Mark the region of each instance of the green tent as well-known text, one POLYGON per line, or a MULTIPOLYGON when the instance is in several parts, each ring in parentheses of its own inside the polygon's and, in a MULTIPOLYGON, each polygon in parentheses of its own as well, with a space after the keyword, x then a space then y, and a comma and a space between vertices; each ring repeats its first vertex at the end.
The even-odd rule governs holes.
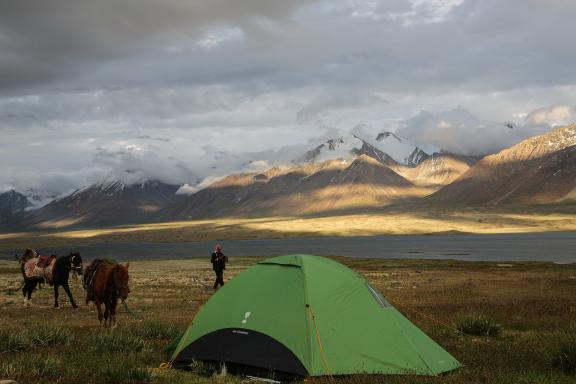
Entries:
POLYGON ((185 368, 193 361, 222 362, 302 376, 337 375, 365 373, 435 375, 458 368, 460 363, 397 311, 361 276, 339 263, 323 257, 307 255, 286 255, 262 261, 240 273, 221 289, 204 305, 180 340, 172 357, 172 365, 177 368, 185 368))

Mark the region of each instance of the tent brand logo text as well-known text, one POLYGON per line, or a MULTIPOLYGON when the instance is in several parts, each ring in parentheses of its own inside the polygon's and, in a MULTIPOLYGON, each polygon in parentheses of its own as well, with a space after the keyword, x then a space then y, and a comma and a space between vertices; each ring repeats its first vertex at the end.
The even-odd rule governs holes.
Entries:
POLYGON ((251 312, 246 312, 244 315, 244 319, 242 320, 242 324, 246 324, 251 314, 251 312))
POLYGON ((248 335, 249 333, 245 331, 237 330, 233 330, 232 332, 237 334, 248 335))

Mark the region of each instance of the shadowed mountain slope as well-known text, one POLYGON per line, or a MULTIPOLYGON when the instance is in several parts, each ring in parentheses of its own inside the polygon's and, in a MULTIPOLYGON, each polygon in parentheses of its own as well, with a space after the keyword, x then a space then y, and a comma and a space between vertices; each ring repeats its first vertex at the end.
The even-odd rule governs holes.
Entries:
POLYGON ((10 222, 14 220, 23 214, 26 209, 32 205, 26 196, 13 190, 11 190, 0 194, 0 223, 6 223, 10 222))
POLYGON ((458 179, 425 199, 428 203, 483 204, 518 203, 531 204, 551 203, 573 198, 576 185, 576 124, 555 129, 548 133, 527 139, 514 146, 493 155, 488 156, 477 163, 458 179))
POLYGON ((147 182, 128 185, 116 180, 110 182, 100 183, 78 190, 67 196, 56 200, 41 208, 27 213, 22 219, 13 224, 18 227, 35 228, 57 228, 71 226, 83 226, 114 225, 147 221, 151 215, 163 208, 175 202, 183 197, 174 195, 180 186, 164 184, 159 182, 147 182))
POLYGON ((408 181, 372 157, 362 155, 350 160, 332 160, 317 164, 310 164, 285 169, 275 168, 263 173, 255 173, 229 176, 196 193, 185 200, 160 212, 159 218, 166 220, 196 218, 200 217, 288 215, 325 212, 366 207, 380 207, 422 193, 408 181))
POLYGON ((416 185, 424 187, 429 187, 436 190, 453 182, 470 169, 476 162, 480 160, 480 157, 459 155, 441 152, 442 153, 435 153, 423 161, 416 167, 408 167, 404 166, 392 167, 395 171, 416 185))

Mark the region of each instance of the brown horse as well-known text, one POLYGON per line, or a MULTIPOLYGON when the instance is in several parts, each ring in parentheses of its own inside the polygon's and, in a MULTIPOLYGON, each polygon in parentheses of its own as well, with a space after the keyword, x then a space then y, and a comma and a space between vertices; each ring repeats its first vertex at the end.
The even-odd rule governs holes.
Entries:
POLYGON ((94 301, 98 314, 98 318, 101 324, 104 318, 104 326, 108 326, 115 325, 116 308, 119 299, 126 300, 130 291, 128 285, 129 276, 128 274, 129 262, 125 265, 118 264, 114 264, 101 260, 95 260, 87 267, 85 277, 90 280, 84 282, 87 289, 87 293, 86 302, 94 301), (102 314, 101 304, 104 304, 105 308, 104 314, 102 314))

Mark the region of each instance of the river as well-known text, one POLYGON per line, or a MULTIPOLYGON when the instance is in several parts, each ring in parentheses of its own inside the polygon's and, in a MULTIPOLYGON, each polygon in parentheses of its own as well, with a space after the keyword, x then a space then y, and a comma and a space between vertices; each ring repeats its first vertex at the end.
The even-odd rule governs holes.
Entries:
MULTIPOLYGON (((223 246, 225 253, 231 257, 258 256, 271 256, 296 253, 328 256, 332 255, 363 258, 426 259, 450 259, 474 261, 546 261, 560 263, 576 263, 576 232, 556 232, 554 233, 485 234, 424 236, 419 235, 401 236, 339 237, 321 237, 257 240, 233 240, 219 241, 223 246)), ((209 257, 216 241, 208 242, 156 243, 147 242, 79 244, 74 248, 50 248, 40 249, 42 253, 63 255, 79 249, 85 261, 100 257, 110 257, 123 261, 142 259, 197 257, 209 257)), ((8 260, 13 258, 13 254, 23 250, 16 250, 1 255, 0 259, 8 260)))

